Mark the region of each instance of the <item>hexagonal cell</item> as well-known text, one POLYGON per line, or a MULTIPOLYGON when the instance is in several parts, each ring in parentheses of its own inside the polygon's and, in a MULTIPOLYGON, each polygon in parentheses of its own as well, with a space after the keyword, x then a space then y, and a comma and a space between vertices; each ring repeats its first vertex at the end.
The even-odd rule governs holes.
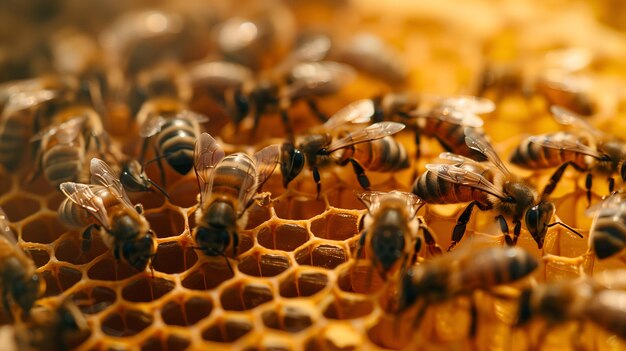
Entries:
POLYGON ((41 215, 36 218, 36 220, 32 220, 26 223, 23 228, 21 238, 23 241, 36 243, 49 244, 61 236, 66 230, 66 229, 57 218, 56 214, 46 213, 45 215, 41 215))
POLYGON ((198 257, 195 251, 190 247, 184 247, 177 241, 169 241, 171 242, 160 243, 158 246, 156 255, 152 262, 153 268, 157 271, 170 274, 181 273, 185 271, 196 263, 198 257))
POLYGON ((156 300, 160 298, 175 288, 175 283, 169 280, 161 278, 153 278, 149 276, 145 276, 126 284, 122 291, 122 297, 126 300, 132 302, 148 302, 156 300))
POLYGON ((180 351, 187 350, 191 343, 190 341, 185 338, 179 336, 173 335, 169 335, 165 340, 158 336, 154 336, 149 338, 141 344, 141 351, 180 351))
POLYGON ((225 310, 243 311, 248 310, 265 303, 273 300, 273 293, 270 286, 262 284, 251 283, 247 284, 242 281, 239 281, 223 289, 220 294, 220 299, 222 306, 225 310))
POLYGON ((50 259, 50 255, 48 251, 44 249, 36 248, 32 247, 34 248, 25 248, 24 250, 32 259, 35 264, 36 267, 41 267, 48 263, 50 259))
POLYGON ((171 199, 171 203, 177 206, 184 208, 188 208, 197 204, 197 196, 199 192, 198 186, 196 182, 191 182, 186 181, 177 183, 172 189, 168 191, 171 199))
POLYGON ((264 223, 269 220, 270 220, 271 216, 270 206, 260 206, 255 202, 251 207, 247 209, 248 219, 245 229, 252 229, 264 223))
POLYGON ((71 298, 80 309, 82 313, 89 314, 95 314, 102 311, 114 303, 117 297, 116 292, 110 288, 98 286, 89 286, 71 295, 71 298))
POLYGON ((66 197, 63 193, 59 192, 56 192, 52 194, 52 195, 48 200, 46 204, 47 208, 53 211, 57 211, 61 204, 66 198, 66 197))
POLYGON ((63 240, 57 243, 55 250, 55 255, 58 260, 67 262, 78 265, 90 262, 107 251, 108 249, 98 233, 93 233, 91 243, 87 251, 82 252, 82 242, 77 238, 79 234, 77 233, 76 237, 63 240))
POLYGON ((384 286, 384 282, 377 270, 367 263, 363 264, 352 265, 347 269, 339 273, 338 282, 337 282, 340 289, 347 292, 355 292, 364 294, 368 294, 377 291, 384 286))
POLYGON ((407 346, 414 334, 412 317, 406 312, 403 316, 393 316, 389 317, 385 316, 380 317, 376 324, 367 331, 367 336, 369 340, 378 346, 389 349, 401 349, 407 346))
POLYGON ((359 221, 360 217, 350 213, 334 209, 323 216, 316 219, 311 222, 311 232, 317 237, 332 240, 345 240, 351 238, 359 233, 359 221))
MULTIPOLYGON (((253 233, 252 233, 248 231, 242 231, 239 235, 239 244, 237 250, 237 256, 239 256, 253 248, 255 243, 254 242, 253 233)), ((227 253, 228 258, 229 257, 233 257, 231 253, 227 253)))
POLYGON ((300 225, 291 223, 288 223, 279 225, 274 228, 270 227, 270 226, 262 228, 259 232, 257 236, 258 243, 265 248, 286 251, 292 251, 306 242, 309 238, 309 234, 306 228, 300 225))
POLYGON ((115 281, 125 279, 135 274, 139 273, 137 270, 130 266, 124 261, 120 260, 116 260, 112 257, 108 256, 104 256, 88 270, 87 275, 90 279, 96 280, 115 281))
POLYGON ((202 332, 202 338, 209 341, 228 343, 232 343, 250 332, 253 328, 253 324, 249 321, 242 319, 219 319, 208 327, 202 332))
POLYGON ((260 277, 272 277, 281 273, 290 267, 290 264, 288 256, 280 254, 270 253, 264 253, 257 251, 252 254, 247 256, 239 261, 238 267, 241 272, 248 275, 260 277))
POLYGON ((280 295, 288 298, 312 296, 323 289, 328 285, 328 278, 324 273, 312 271, 308 272, 303 270, 299 270, 280 281, 280 295))
POLYGON ((13 196, 6 200, 0 205, 6 213, 9 220, 13 222, 17 222, 37 212, 40 208, 40 203, 32 198, 20 196, 13 196))
POLYGON ((162 238, 181 235, 185 228, 185 221, 183 215, 176 211, 169 209, 163 210, 156 213, 146 213, 145 217, 149 222, 151 227, 155 232, 158 238, 162 238))
POLYGON ((338 298, 333 300, 326 308, 322 314, 327 318, 332 319, 353 319, 363 317, 368 315, 373 312, 374 307, 373 303, 367 299, 354 297, 350 298, 338 298))
POLYGON ((161 310, 162 319, 167 325, 188 326, 196 324, 196 323, 209 315, 213 309, 213 302, 208 298, 193 297, 186 300, 182 295, 181 298, 169 301, 161 310))
POLYGON ((9 192, 13 187, 13 177, 11 177, 3 168, 0 172, 0 176, 3 180, 0 184, 0 194, 5 194, 9 192))
POLYGON ((281 330, 294 333, 299 332, 311 326, 314 322, 308 312, 300 308, 293 306, 286 306, 277 310, 270 310, 263 312, 262 316, 263 324, 267 327, 274 329, 281 330))
POLYGON ((152 316, 137 310, 128 310, 123 308, 119 308, 107 315, 102 321, 101 326, 101 330, 107 335, 115 337, 126 337, 135 335, 150 326, 153 321, 152 316))
POLYGON ((311 265, 329 269, 333 269, 347 260, 347 255, 342 247, 325 244, 310 244, 295 252, 295 260, 301 265, 311 265))
POLYGON ((154 191, 142 192, 127 192, 130 199, 132 203, 136 204, 137 203, 141 203, 144 209, 155 209, 161 207, 164 203, 166 199, 162 193, 155 189, 154 191))
POLYGON ((223 258, 213 258, 188 274, 182 281, 183 287, 195 290, 204 290, 204 291, 212 289, 224 282, 230 279, 234 276, 233 272, 226 262, 223 258))
POLYGON ((36 195, 47 194, 52 193, 55 189, 50 184, 44 176, 40 174, 37 178, 31 180, 24 176, 19 178, 19 183, 20 189, 25 191, 36 195))
POLYGON ((315 198, 307 199, 292 197, 274 204, 274 209, 279 218, 287 220, 306 220, 322 213, 326 210, 326 204, 321 197, 318 201, 315 198))
POLYGON ((82 272, 72 268, 64 266, 55 266, 47 270, 42 273, 44 279, 46 283, 46 290, 44 294, 45 297, 57 295, 68 289, 82 279, 82 272))

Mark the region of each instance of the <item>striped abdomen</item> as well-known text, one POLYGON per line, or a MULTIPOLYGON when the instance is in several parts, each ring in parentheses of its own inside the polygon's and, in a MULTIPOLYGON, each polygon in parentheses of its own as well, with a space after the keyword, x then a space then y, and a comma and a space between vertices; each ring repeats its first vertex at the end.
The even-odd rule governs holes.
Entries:
POLYGON ((480 153, 468 147, 465 142, 465 135, 464 131, 466 126, 452 123, 434 118, 426 118, 420 121, 419 130, 419 134, 436 139, 444 150, 479 161, 483 161, 487 159, 480 153))
MULTIPOLYGON (((474 200, 484 204, 491 204, 485 192, 466 186, 454 183, 439 177, 433 172, 428 170, 419 176, 413 186, 412 192, 426 202, 434 204, 447 204, 469 202, 474 200)), ((492 180, 493 176, 489 169, 483 167, 479 164, 462 164, 458 166, 471 172, 481 174, 489 180, 492 180)))
POLYGON ((54 145, 45 152, 42 161, 44 174, 52 186, 57 187, 63 182, 70 181, 78 181, 83 169, 85 155, 83 148, 75 143, 70 144, 58 144, 54 145))
MULTIPOLYGON (((89 212, 73 202, 69 199, 66 198, 59 207, 58 211, 59 217, 63 222, 69 226, 77 228, 81 228, 97 222, 95 218, 89 214, 89 212)), ((115 205, 119 204, 119 200, 104 187, 96 187, 94 191, 94 195, 102 199, 104 207, 108 210, 115 205)))
POLYGON ((390 136, 375 140, 369 142, 361 143, 354 146, 354 153, 352 157, 358 161, 366 170, 377 172, 389 172, 408 168, 410 164, 406 150, 403 145, 390 136))
POLYGON ((31 117, 29 111, 21 111, 7 117, 0 128, 0 163, 3 165, 9 170, 15 169, 18 165, 28 141, 31 131, 31 117))
MULTIPOLYGON (((243 153, 236 153, 227 156, 219 163, 211 175, 212 179, 212 189, 211 187, 212 198, 232 199, 231 200, 236 211, 246 204, 239 204, 238 201, 243 193, 247 191, 256 184, 256 174, 254 161, 247 155, 243 153)), ((208 206, 212 201, 207 201, 208 206)))
MULTIPOLYGON (((585 155, 579 152, 570 150, 547 147, 537 143, 531 142, 528 138, 523 140, 520 144, 514 151, 510 159, 512 163, 524 168, 533 169, 541 169, 557 167, 567 162, 571 162, 576 165, 579 169, 584 170, 588 169, 588 165, 585 159, 585 155)), ((541 134, 540 138, 553 141, 556 145, 560 142, 587 144, 585 138, 572 134, 564 132, 541 134)))
POLYGON ((591 231, 593 247, 597 257, 602 259, 607 258, 616 254, 623 250, 626 246, 626 204, 621 203, 606 207, 600 209, 591 231))
POLYGON ((194 160, 193 156, 194 152, 194 147, 198 132, 197 126, 191 120, 184 118, 179 118, 175 117, 169 119, 162 127, 156 140, 157 146, 161 154, 167 156, 166 159, 170 166, 179 173, 184 175, 192 169, 194 160))

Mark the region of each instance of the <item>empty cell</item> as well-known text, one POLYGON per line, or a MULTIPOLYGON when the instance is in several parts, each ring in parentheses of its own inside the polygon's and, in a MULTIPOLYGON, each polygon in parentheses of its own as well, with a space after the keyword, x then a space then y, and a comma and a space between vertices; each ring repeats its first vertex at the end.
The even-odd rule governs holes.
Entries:
POLYGON ((354 214, 333 209, 323 216, 311 222, 311 232, 317 237, 332 240, 340 240, 342 241, 351 238, 359 233, 359 217, 354 215, 354 214))
POLYGON ((3 202, 1 205, 2 209, 6 212, 7 218, 12 222, 16 222, 21 220, 37 212, 40 208, 40 203, 37 201, 28 197, 25 197, 16 195, 11 197, 3 202))
POLYGON ((183 247, 177 240, 158 244, 157 252, 152 262, 154 269, 160 272, 171 274, 182 273, 195 264, 198 258, 196 252, 190 247, 183 247))
POLYGON ((381 288, 384 284, 384 282, 377 270, 370 265, 364 265, 361 264, 357 265, 350 265, 350 267, 340 273, 337 282, 340 289, 347 292, 355 292, 365 294, 373 293, 381 288))
POLYGON ((326 287, 328 283, 328 278, 325 274, 318 272, 304 272, 301 270, 293 273, 280 282, 280 295, 288 298, 312 296, 326 287))
POLYGON ((250 332, 253 328, 253 326, 250 322, 242 320, 226 320, 220 319, 211 325, 202 332, 202 338, 209 341, 228 343, 232 343, 250 332))
POLYGON ((196 323, 209 315, 213 309, 213 304, 211 300, 206 298, 193 297, 184 301, 174 300, 170 301, 162 308, 161 313, 163 321, 168 325, 189 326, 196 324, 196 323))
POLYGON ((43 296, 52 296, 57 295, 67 290, 81 280, 82 276, 81 272, 73 268, 62 266, 55 266, 51 269, 47 270, 42 273, 46 283, 46 290, 43 296))
POLYGON ((309 234, 306 228, 297 224, 287 223, 275 227, 273 231, 268 227, 263 228, 259 231, 257 239, 260 245, 267 248, 285 251, 292 251, 305 243, 309 238, 309 234))
POLYGON ((126 337, 135 335, 150 326, 153 323, 152 316, 137 310, 127 310, 122 308, 118 308, 110 313, 102 320, 101 329, 106 335, 116 337, 126 337))
POLYGON ((179 212, 168 209, 162 210, 156 213, 147 213, 145 216, 150 224, 151 229, 155 231, 157 237, 160 238, 175 236, 182 234, 185 228, 185 223, 183 215, 179 212))
POLYGON ((295 260, 301 265, 311 265, 329 269, 333 269, 347 260, 347 256, 343 248, 336 246, 325 244, 318 245, 312 244, 298 250, 295 254, 295 260))
POLYGON ((126 285, 122 291, 122 297, 126 300, 132 302, 149 302, 160 298, 175 288, 175 283, 166 279, 160 278, 152 278, 149 276, 144 276, 126 285))
POLYGON ((270 301, 273 300, 273 293, 269 286, 258 284, 246 284, 242 282, 238 282, 226 288, 221 292, 220 297, 222 307, 226 310, 242 311, 251 309, 255 307, 270 301))
POLYGON ((31 220, 24 225, 21 237, 23 241, 46 244, 50 243, 59 238, 66 230, 66 229, 57 218, 56 214, 46 214, 38 216, 36 219, 31 220))
POLYGON ((149 338, 141 344, 141 351, 182 351, 187 349, 191 345, 190 341, 185 338, 179 336, 173 335, 168 336, 164 341, 161 335, 157 335, 149 338))
POLYGON ((91 287, 85 288, 71 295, 71 297, 74 302, 80 309, 82 313, 89 314, 95 314, 100 312, 114 303, 117 297, 115 291, 106 287, 95 286, 91 287))
POLYGON ((32 259, 35 264, 36 267, 41 267, 48 263, 50 259, 50 255, 48 251, 43 249, 35 248, 25 248, 24 250, 32 259))
POLYGON ((125 279, 135 274, 139 273, 137 270, 130 266, 125 262, 121 260, 115 260, 112 256, 101 257, 98 262, 91 266, 87 273, 89 278, 95 280, 116 281, 125 279))
POLYGON ((321 197, 318 201, 314 198, 310 199, 305 199, 292 197, 284 200, 282 200, 274 205, 275 212, 279 218, 287 220, 307 220, 322 213, 326 210, 326 204, 321 197))
POLYGON ((146 209, 155 209, 161 207, 164 203, 166 199, 164 195, 158 190, 154 189, 154 191, 138 192, 127 192, 130 199, 132 203, 140 203, 146 209))
POLYGON ((241 272, 248 275, 260 277, 270 277, 278 275, 290 267, 289 259, 286 255, 263 253, 257 251, 240 260, 238 267, 241 272))
POLYGON ((183 208, 187 208, 197 204, 197 196, 199 192, 198 186, 196 182, 183 181, 178 183, 168 192, 171 200, 171 203, 175 205, 183 208))
POLYGON ((273 310, 266 311, 262 314, 262 318, 264 325, 270 328, 294 333, 299 332, 311 326, 313 322, 312 319, 307 312, 289 305, 288 307, 282 308, 277 311, 273 310))
POLYGON ((270 220, 271 216, 270 206, 259 206, 256 202, 247 209, 248 219, 246 226, 246 229, 252 229, 264 223, 269 220, 270 220))
POLYGON ((47 194, 51 193, 56 190, 53 187, 42 174, 41 174, 31 181, 28 177, 21 177, 19 181, 20 181, 20 189, 25 191, 36 195, 47 194))
MULTIPOLYGON (((237 250, 237 254, 238 256, 248 251, 253 248, 254 244, 254 240, 251 232, 245 231, 240 233, 239 234, 239 244, 237 250)), ((232 257, 231 253, 227 253, 227 257, 232 257)))
POLYGON ((76 233, 76 237, 60 241, 55 248, 55 255, 58 260, 67 262, 78 265, 90 262, 107 251, 108 249, 100 237, 100 233, 93 233, 91 243, 86 251, 82 252, 82 241, 78 237, 78 233, 76 233))
POLYGON ((213 258, 208 262, 203 264, 198 268, 193 271, 183 279, 182 284, 185 288, 196 290, 205 290, 214 289, 223 282, 230 279, 234 276, 231 269, 223 258, 213 258))
POLYGON ((357 298, 339 298, 334 300, 327 306, 323 313, 326 318, 333 319, 351 319, 360 318, 368 315, 373 311, 374 305, 370 300, 357 298))
POLYGON ((59 192, 54 192, 47 202, 46 205, 47 208, 53 211, 57 211, 62 202, 66 199, 66 197, 63 193, 59 192))

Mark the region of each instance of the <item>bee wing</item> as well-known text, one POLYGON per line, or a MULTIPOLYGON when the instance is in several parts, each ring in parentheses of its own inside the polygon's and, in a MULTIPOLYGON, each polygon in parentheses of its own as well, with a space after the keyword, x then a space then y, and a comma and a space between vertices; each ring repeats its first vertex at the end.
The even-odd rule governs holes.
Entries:
POLYGON ((466 95, 462 96, 443 98, 439 105, 453 108, 459 110, 464 110, 470 112, 474 114, 487 114, 493 112, 495 109, 495 103, 491 100, 486 98, 466 95))
POLYGON ((60 189, 65 195, 69 199, 74 203, 87 211, 105 228, 110 229, 110 223, 108 219, 107 211, 102 199, 93 192, 101 186, 99 185, 92 185, 70 182, 65 182, 60 184, 60 189))
POLYGON ((9 221, 8 217, 2 208, 0 208, 0 229, 1 235, 14 245, 17 245, 17 238, 15 234, 9 225, 10 221, 9 221))
POLYGON ((476 161, 467 157, 449 152, 443 152, 438 155, 438 158, 446 161, 450 161, 453 163, 480 163, 476 161))
POLYGON ((188 75, 193 86, 201 86, 210 88, 214 90, 223 91, 232 88, 239 88, 247 81, 253 79, 253 72, 248 68, 239 64, 223 61, 213 61, 197 63, 188 70, 188 75))
POLYGON ((239 202, 242 206, 240 209, 240 216, 250 203, 251 200, 257 192, 269 178, 273 173, 276 167, 280 162, 281 147, 278 143, 264 148, 254 154, 254 169, 250 169, 247 171, 256 173, 256 182, 248 182, 244 183, 241 188, 242 192, 240 193, 239 202))
POLYGON ((56 91, 43 89, 44 90, 40 90, 31 92, 18 92, 9 96, 9 99, 4 109, 3 114, 5 116, 9 116, 16 112, 30 108, 51 100, 56 97, 56 91))
POLYGON ((472 172, 458 166, 446 164, 427 164, 426 169, 432 172, 440 178, 451 182, 457 184, 463 185, 477 189, 501 198, 505 198, 507 196, 501 190, 483 176, 477 173, 472 172))
POLYGON ((134 208, 133 204, 128 197, 118 176, 107 163, 100 159, 96 158, 92 158, 90 163, 91 181, 94 184, 104 186, 118 199, 127 207, 134 208))
POLYGON ((508 176, 512 175, 511 174, 499 157, 491 144, 486 140, 485 136, 481 133, 472 128, 465 128, 465 141, 468 147, 481 153, 503 173, 508 176))
POLYGON ((425 111, 416 111, 410 114, 415 117, 427 118, 439 120, 458 125, 474 128, 479 128, 483 126, 484 122, 478 115, 468 109, 461 109, 454 107, 449 107, 447 106, 440 109, 425 111), (433 113, 433 111, 437 111, 437 113, 433 113))
POLYGON ((396 133, 405 128, 404 124, 396 122, 379 122, 371 125, 363 129, 357 131, 351 132, 343 138, 340 139, 334 142, 326 148, 326 152, 331 153, 338 150, 352 145, 382 138, 396 133))
POLYGON ((600 210, 605 208, 619 206, 625 203, 626 199, 626 195, 621 193, 615 193, 606 197, 601 201, 592 205, 588 208, 587 208, 585 212, 586 216, 590 217, 594 217, 600 210))
POLYGON ((180 117, 195 121, 199 123, 204 123, 209 121, 210 120, 208 116, 189 110, 183 110, 177 115, 180 117))
POLYGON ((369 99, 363 99, 351 103, 338 111, 334 114, 325 122, 323 126, 325 130, 332 131, 341 126, 350 123, 368 123, 375 112, 375 107, 373 101, 369 99))
POLYGON ((598 159, 602 158, 604 155, 600 153, 592 148, 584 144, 579 141, 574 141, 566 139, 557 139, 551 138, 547 136, 530 136, 528 139, 529 142, 538 144, 545 147, 564 151, 565 150, 591 156, 598 159))
POLYGON ((365 205, 371 215, 376 212, 380 206, 380 201, 384 194, 386 194, 385 192, 373 191, 365 191, 355 190, 355 194, 360 201, 365 205))
POLYGON ((302 43, 291 52, 283 61, 279 63, 273 71, 273 74, 278 77, 281 77, 293 69, 295 65, 304 62, 314 62, 322 60, 329 52, 331 45, 330 39, 324 35, 316 35, 302 43))
POLYGON ((294 99, 310 95, 317 95, 332 94, 351 82, 356 76, 354 69, 347 65, 329 61, 323 61, 319 62, 299 63, 291 70, 291 77, 292 83, 281 91, 280 98, 294 99))
POLYGON ((158 133, 161 129, 164 124, 165 124, 166 120, 163 116, 153 116, 144 119, 144 123, 141 124, 139 133, 141 137, 146 138, 150 137, 158 133))
POLYGON ((605 134, 594 127, 586 121, 579 115, 572 111, 563 107, 556 105, 551 105, 550 110, 553 115, 555 120, 559 123, 563 125, 568 125, 574 127, 578 130, 582 132, 590 133, 593 137, 601 137, 605 134))
POLYGON ((202 200, 210 195, 210 190, 211 172, 215 167, 225 156, 224 150, 210 134, 203 132, 198 138, 195 144, 194 155, 194 166, 200 187, 201 199, 202 200))

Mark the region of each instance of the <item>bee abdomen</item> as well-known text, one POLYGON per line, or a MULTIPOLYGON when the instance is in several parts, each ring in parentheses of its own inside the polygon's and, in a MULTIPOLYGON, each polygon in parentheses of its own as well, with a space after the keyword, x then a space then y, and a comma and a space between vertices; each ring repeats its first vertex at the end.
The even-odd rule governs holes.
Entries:
POLYGON ((44 173, 49 182, 56 187, 63 182, 68 181, 77 181, 82 169, 84 161, 83 153, 76 146, 60 145, 55 145, 44 155, 43 162, 44 173))
POLYGON ((23 153, 24 147, 27 143, 29 129, 28 125, 18 118, 9 118, 4 125, 2 131, 0 134, 0 161, 7 169, 11 170, 15 168, 19 162, 23 153))
POLYGON ((498 247, 485 250, 472 257, 466 264, 461 267, 462 271, 460 277, 460 286, 470 289, 481 289, 511 283, 528 275, 535 270, 538 265, 537 260, 523 249, 513 247, 509 248, 500 248, 498 247))
POLYGON ((610 213, 600 214, 592 230, 593 239, 592 240, 595 253, 598 258, 603 259, 614 255, 623 250, 626 246, 626 213, 622 213, 615 217, 615 212, 610 210, 610 213))
POLYGON ((79 206, 74 203, 69 199, 65 199, 59 207, 58 211, 59 217, 63 222, 69 226, 77 228, 81 228, 88 225, 92 223, 93 221, 92 217, 83 209, 79 206))
POLYGON ((185 174, 189 172, 193 166, 193 159, 194 145, 197 137, 193 124, 187 120, 180 118, 173 118, 164 125, 162 130, 159 134, 157 141, 159 149, 163 155, 167 155, 166 160, 174 170, 181 174, 185 174))
POLYGON ((254 163, 247 155, 240 153, 235 153, 224 158, 218 167, 214 171, 212 193, 219 195, 225 195, 238 198, 243 188, 253 186, 256 181, 256 176, 254 163))
POLYGON ((419 176, 413 187, 413 193, 428 203, 437 204, 447 204, 469 202, 475 200, 485 204, 489 202, 485 194, 471 188, 453 183, 439 177, 432 171, 427 171, 419 176))
POLYGON ((403 145, 388 135, 387 137, 369 142, 356 145, 354 157, 366 170, 377 172, 388 172, 400 170, 408 168, 410 164, 407 152, 403 145))
MULTIPOLYGON (((512 163, 524 168, 533 169, 542 169, 556 167, 567 162, 572 162, 580 168, 586 168, 586 165, 583 154, 573 151, 565 149, 558 149, 544 146, 540 144, 531 142, 528 138, 521 142, 519 146, 514 151, 510 159, 512 163)), ((566 133, 552 133, 541 136, 545 138, 557 141, 560 139, 569 139, 573 142, 584 142, 576 136, 566 133)))

